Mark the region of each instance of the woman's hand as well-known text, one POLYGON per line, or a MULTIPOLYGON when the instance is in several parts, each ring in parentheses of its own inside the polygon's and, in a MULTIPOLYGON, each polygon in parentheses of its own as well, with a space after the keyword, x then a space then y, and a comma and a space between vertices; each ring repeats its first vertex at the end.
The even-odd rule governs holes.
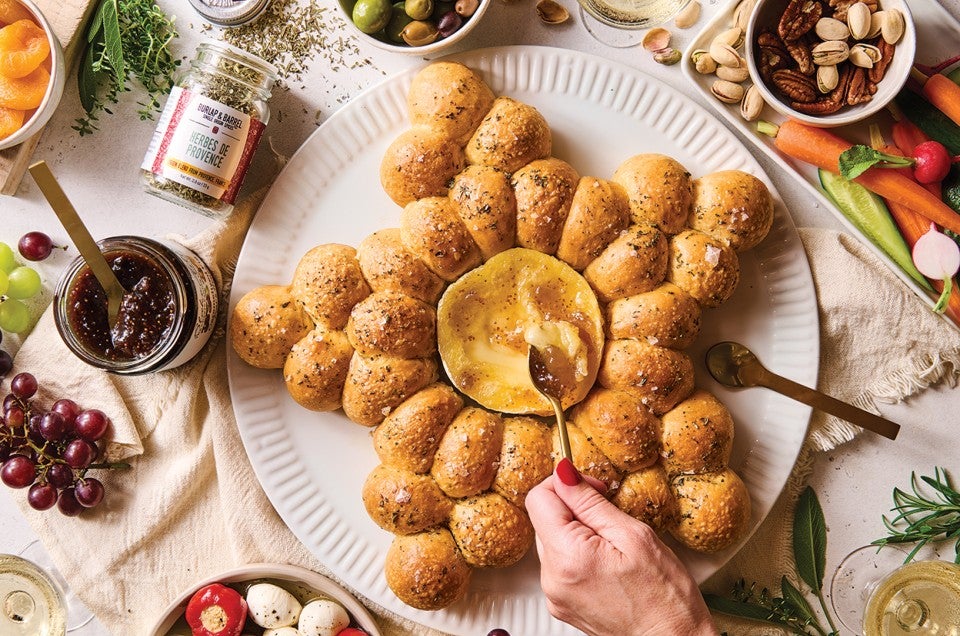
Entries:
POLYGON ((650 527, 621 511, 601 495, 602 484, 590 478, 583 479, 569 461, 565 459, 558 465, 556 473, 531 490, 526 499, 526 507, 536 531, 536 544, 541 564, 541 583, 551 615, 592 635, 642 636, 715 636, 717 631, 696 584, 677 557, 659 539, 650 527))

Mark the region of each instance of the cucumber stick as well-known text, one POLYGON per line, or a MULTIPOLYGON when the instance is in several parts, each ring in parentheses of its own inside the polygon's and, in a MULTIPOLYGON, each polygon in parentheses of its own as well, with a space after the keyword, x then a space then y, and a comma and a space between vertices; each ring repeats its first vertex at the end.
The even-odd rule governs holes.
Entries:
POLYGON ((909 248, 898 229, 882 199, 862 186, 831 172, 820 169, 819 176, 822 187, 844 216, 870 240, 885 253, 911 278, 925 289, 932 289, 929 283, 914 265, 909 248))

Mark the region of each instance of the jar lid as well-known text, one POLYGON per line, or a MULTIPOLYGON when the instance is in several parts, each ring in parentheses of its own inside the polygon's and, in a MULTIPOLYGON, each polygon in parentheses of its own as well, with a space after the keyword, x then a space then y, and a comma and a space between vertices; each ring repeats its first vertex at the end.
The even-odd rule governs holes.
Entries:
POLYGON ((248 23, 261 15, 267 7, 271 0, 189 0, 195 10, 213 23, 222 26, 233 27, 248 23))

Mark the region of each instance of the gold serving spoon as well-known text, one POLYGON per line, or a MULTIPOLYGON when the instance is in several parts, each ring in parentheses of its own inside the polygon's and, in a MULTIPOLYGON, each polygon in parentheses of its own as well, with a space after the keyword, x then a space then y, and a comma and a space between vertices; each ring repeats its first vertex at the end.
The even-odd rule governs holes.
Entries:
POLYGON ((572 462, 572 454, 563 410, 560 399, 563 393, 563 388, 561 382, 549 367, 547 355, 534 345, 530 345, 528 351, 528 364, 529 374, 534 387, 551 403, 555 414, 559 433, 562 453, 564 457, 572 462))
POLYGON ((731 387, 745 387, 760 386, 768 388, 815 408, 850 422, 892 440, 896 438, 900 428, 898 424, 858 408, 771 372, 763 366, 755 354, 744 345, 734 342, 722 342, 711 346, 706 355, 707 367, 712 376, 720 383, 731 387))
POLYGON ((82 257, 107 295, 108 323, 111 328, 115 325, 123 295, 125 291, 107 262, 102 253, 44 160, 30 165, 29 170, 44 196, 55 213, 82 257))

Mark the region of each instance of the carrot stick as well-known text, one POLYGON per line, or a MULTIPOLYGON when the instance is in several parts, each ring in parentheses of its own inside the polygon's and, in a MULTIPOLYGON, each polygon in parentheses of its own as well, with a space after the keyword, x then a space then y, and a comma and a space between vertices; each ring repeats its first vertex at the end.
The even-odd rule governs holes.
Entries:
MULTIPOLYGON (((853 180, 881 197, 897 202, 920 213, 931 221, 960 234, 960 215, 915 181, 893 171, 879 167, 872 167, 853 180)), ((775 138, 775 147, 788 156, 839 174, 839 156, 853 144, 824 129, 809 126, 788 118, 780 127, 775 138)))
POLYGON ((923 85, 922 91, 927 100, 960 126, 960 87, 943 74, 936 74, 929 77, 923 85))
POLYGON ((915 124, 907 119, 901 119, 893 124, 891 131, 894 144, 903 151, 906 156, 911 156, 916 146, 931 139, 915 124))

